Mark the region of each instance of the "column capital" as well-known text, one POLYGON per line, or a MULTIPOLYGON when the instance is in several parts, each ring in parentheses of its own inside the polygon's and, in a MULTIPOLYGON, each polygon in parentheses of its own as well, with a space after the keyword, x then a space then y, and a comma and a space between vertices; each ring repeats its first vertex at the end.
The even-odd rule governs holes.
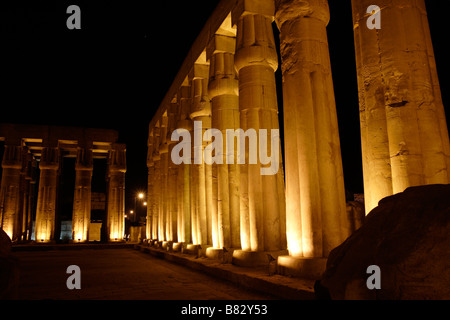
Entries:
POLYGON ((153 155, 152 157, 153 152, 154 142, 153 143, 154 138, 153 134, 153 130, 154 129, 150 130, 147 144, 148 148, 147 153, 147 167, 149 168, 154 166, 153 155))
POLYGON ((109 169, 108 169, 110 173, 115 172, 120 172, 125 173, 126 171, 126 145, 124 144, 113 144, 111 149, 109 153, 108 165, 109 169))
POLYGON ((273 33, 272 26, 274 11, 274 1, 270 1, 242 0, 241 7, 237 6, 233 12, 237 26, 236 48, 235 59, 235 65, 238 72, 244 67, 263 66, 271 68, 275 72, 278 67, 278 59, 275 41, 273 33))
POLYGON ((222 35, 218 34, 215 34, 212 38, 208 45, 206 49, 206 57, 209 61, 213 55, 217 53, 234 53, 236 49, 236 41, 235 37, 222 35))
POLYGON ((232 11, 232 25, 235 25, 241 16, 249 14, 258 14, 273 18, 275 11, 275 4, 273 0, 239 0, 237 4, 232 11))
POLYGON ((184 129, 190 131, 192 130, 193 126, 191 119, 189 118, 190 106, 191 102, 189 98, 190 94, 190 85, 188 80, 186 76, 186 79, 178 90, 177 95, 178 111, 177 122, 176 124, 177 128, 184 129))
POLYGON ((75 170, 93 170, 93 156, 92 149, 88 148, 77 147, 77 152, 75 170))
POLYGON ((279 29, 281 30, 282 26, 286 21, 290 21, 298 19, 302 17, 315 18, 322 21, 327 25, 329 21, 330 17, 328 2, 327 0, 275 0, 275 5, 276 9, 275 14, 275 20, 279 29))
POLYGON ((2 168, 6 168, 21 169, 23 165, 23 151, 21 146, 19 145, 5 145, 4 153, 2 163, 2 168))
POLYGON ((60 153, 59 148, 55 147, 43 147, 42 152, 39 164, 39 168, 42 169, 50 169, 57 170, 59 169, 60 159, 59 160, 60 153))
POLYGON ((177 121, 178 105, 177 100, 175 97, 169 104, 167 108, 167 113, 168 121, 167 125, 166 142, 169 145, 173 144, 176 142, 171 140, 172 135, 173 131, 177 129, 177 121))
POLYGON ((190 72, 188 77, 191 83, 191 100, 192 98, 190 117, 192 119, 199 117, 207 117, 211 116, 211 105, 210 100, 208 96, 208 90, 209 68, 210 68, 209 63, 196 62, 190 72))

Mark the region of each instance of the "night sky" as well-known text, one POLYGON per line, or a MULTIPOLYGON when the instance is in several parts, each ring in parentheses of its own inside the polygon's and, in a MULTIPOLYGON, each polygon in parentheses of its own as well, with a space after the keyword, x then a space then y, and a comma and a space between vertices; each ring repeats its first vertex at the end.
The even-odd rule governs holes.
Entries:
MULTIPOLYGON (((219 0, 125 1, 45 1, 15 1, 0 4, 1 68, 1 109, 0 122, 11 123, 61 125, 114 129, 119 132, 119 142, 127 143, 127 210, 134 205, 134 195, 137 190, 147 190, 146 146, 148 131, 148 124, 174 78, 190 47, 219 0), (68 30, 66 26, 66 7, 76 3, 81 9, 81 30, 68 30)), ((346 188, 354 192, 363 192, 358 103, 350 0, 330 0, 331 20, 328 28, 329 42, 341 141, 346 188)), ((450 101, 450 65, 445 47, 450 29, 446 15, 450 10, 450 1, 438 0, 426 0, 443 98, 448 118, 450 101)), ((276 74, 280 82, 280 71, 276 74)))

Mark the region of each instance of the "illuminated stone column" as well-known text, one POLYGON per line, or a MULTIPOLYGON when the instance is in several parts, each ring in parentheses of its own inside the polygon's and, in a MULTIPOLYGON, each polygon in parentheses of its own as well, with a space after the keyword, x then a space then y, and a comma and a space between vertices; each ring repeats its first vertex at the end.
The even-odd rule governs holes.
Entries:
POLYGON ((34 189, 36 181, 35 177, 36 161, 31 153, 24 152, 23 157, 23 169, 21 177, 21 186, 22 214, 21 231, 20 229, 21 236, 21 240, 31 240, 34 206, 34 189))
POLYGON ((360 108, 360 116, 366 214, 370 212, 382 198, 402 191, 409 186, 414 186, 439 183, 449 183, 450 171, 450 150, 447 125, 440 90, 424 0, 411 1, 385 0, 375 2, 381 9, 381 29, 368 28, 367 23, 368 18, 367 9, 373 2, 366 0, 351 1, 352 3, 360 108))
POLYGON ((44 147, 42 150, 42 155, 39 163, 40 175, 38 190, 38 195, 35 228, 35 238, 37 242, 45 242, 54 241, 56 215, 56 200, 58 184, 58 174, 60 162, 60 158, 59 149, 56 147, 44 147))
MULTIPOLYGON (((236 40, 233 33, 221 31, 224 34, 216 34, 210 44, 207 50, 207 55, 210 62, 209 95, 211 99, 212 115, 212 127, 221 131, 223 137, 226 137, 226 130, 229 129, 235 130, 240 128, 239 96, 238 80, 234 65, 234 56, 236 40)), ((224 247, 229 248, 240 248, 240 218, 239 175, 239 166, 237 163, 237 148, 233 148, 234 154, 228 154, 224 152, 222 158, 222 164, 213 164, 213 176, 217 176, 217 187, 215 191, 217 200, 215 203, 217 207, 213 208, 212 226, 213 247, 220 250, 224 247), (233 156, 233 164, 227 162, 227 156, 233 156)), ((223 138, 223 150, 226 150, 227 141, 223 138)))
POLYGON ((109 154, 108 165, 108 189, 107 224, 107 233, 109 241, 122 241, 124 234, 125 197, 125 183, 126 161, 126 147, 122 144, 113 144, 112 149, 109 154))
POLYGON ((340 244, 349 234, 346 221, 346 210, 345 193, 337 118, 326 28, 329 21, 329 10, 327 1, 319 0, 312 0, 300 2, 293 0, 277 0, 276 22, 280 31, 280 43, 283 79, 283 96, 286 184, 286 206, 287 240, 289 256, 278 256, 278 266, 282 272, 292 273, 304 276, 319 276, 325 270, 326 258, 331 250, 340 244))
POLYGON ((89 148, 78 147, 75 169, 76 171, 74 196, 72 222, 72 238, 74 242, 83 242, 88 241, 89 230, 91 217, 91 186, 93 167, 93 159, 92 150, 89 148))
POLYGON ((234 250, 233 255, 233 263, 245 265, 267 264, 267 256, 263 253, 269 251, 276 255, 286 248, 284 182, 281 160, 281 151, 279 147, 272 151, 272 141, 279 143, 279 133, 270 129, 279 130, 277 100, 275 78, 274 72, 278 66, 278 61, 272 27, 274 11, 274 2, 269 0, 256 1, 246 0, 241 0, 233 10, 232 15, 233 23, 237 24, 237 34, 235 64, 239 78, 239 92, 240 126, 246 133, 254 129, 256 133, 245 146, 245 164, 240 167, 240 200, 241 224, 240 228, 242 250, 234 250), (268 168, 261 164, 261 151, 260 146, 262 129, 267 129, 267 150, 262 150, 273 155, 278 152, 279 163, 272 163, 275 168, 268 168))
POLYGON ((5 145, 4 153, 2 163, 3 170, 2 175, 0 195, 0 226, 12 240, 14 242, 18 241, 21 235, 18 233, 19 217, 21 205, 20 192, 20 185, 21 171, 23 164, 22 159, 23 155, 21 146, 9 145, 5 145))
MULTIPOLYGON (((177 227, 178 243, 182 243, 187 244, 192 242, 191 231, 191 165, 189 164, 182 163, 178 165, 177 184, 177 202, 178 206, 177 223, 177 227)), ((189 116, 191 102, 189 98, 190 96, 190 87, 187 77, 178 91, 177 98, 178 107, 177 120, 176 125, 177 129, 183 129, 191 132, 193 129, 192 121, 189 116)), ((188 148, 191 148, 190 141, 189 142, 188 148)))
POLYGON ((153 225, 153 238, 162 241, 163 239, 163 230, 160 224, 160 215, 162 214, 161 191, 161 158, 159 150, 160 142, 160 132, 159 121, 153 130, 154 140, 153 158, 154 166, 154 183, 153 190, 154 198, 153 225))
POLYGON ((159 218, 159 235, 158 239, 161 241, 168 241, 171 236, 170 219, 168 219, 169 214, 168 191, 168 168, 169 162, 168 145, 166 140, 167 136, 167 123, 168 119, 165 113, 160 120, 160 142, 159 146, 160 162, 160 185, 161 189, 160 198, 160 205, 161 203, 159 218))
POLYGON ((155 175, 153 156, 153 128, 149 128, 148 146, 147 159, 148 175, 147 198, 147 208, 146 231, 146 238, 150 240, 155 239, 152 232, 153 228, 153 221, 154 201, 155 197, 154 192, 154 173, 155 175))
POLYGON ((194 245, 204 245, 212 243, 211 230, 210 224, 211 220, 212 200, 212 166, 207 164, 203 160, 203 155, 205 147, 208 143, 203 140, 203 135, 206 130, 211 128, 211 105, 208 93, 209 64, 206 63, 205 54, 202 55, 194 66, 189 76, 191 83, 191 96, 192 100, 190 118, 194 121, 193 134, 191 135, 193 148, 192 153, 192 186, 191 191, 192 225, 192 239, 194 245), (202 141, 202 143, 195 143, 195 141, 202 141), (197 125, 201 122, 201 127, 197 125))
POLYGON ((168 118, 167 131, 167 136, 166 141, 168 145, 168 174, 167 191, 168 199, 167 197, 168 205, 168 241, 178 242, 177 220, 178 216, 178 209, 177 186, 178 173, 179 167, 172 160, 171 154, 173 149, 175 145, 175 142, 171 140, 172 133, 176 128, 177 122, 178 106, 177 101, 175 98, 170 104, 167 111, 168 118))

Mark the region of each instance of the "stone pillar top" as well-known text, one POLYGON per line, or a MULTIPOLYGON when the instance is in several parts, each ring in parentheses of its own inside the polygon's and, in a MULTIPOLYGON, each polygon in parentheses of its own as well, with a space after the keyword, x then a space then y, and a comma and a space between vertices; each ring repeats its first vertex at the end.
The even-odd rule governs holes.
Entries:
POLYGON ((161 118, 160 123, 161 123, 160 132, 160 137, 159 152, 162 153, 167 153, 168 151, 167 135, 168 129, 168 120, 167 111, 166 111, 161 118))
POLYGON ((93 156, 92 149, 88 148, 83 148, 79 147, 78 146, 77 151, 75 170, 93 170, 93 156))
POLYGON ((125 173, 126 171, 126 145, 124 144, 113 144, 110 152, 108 161, 109 169, 110 172, 120 172, 125 173))
POLYGON ((212 56, 212 55, 216 53, 225 52, 234 53, 236 48, 236 41, 235 37, 227 36, 216 34, 211 40, 208 45, 206 49, 206 56, 209 61, 212 56))
POLYGON ((39 168, 42 169, 48 169, 57 170, 59 169, 60 159, 60 152, 59 148, 55 147, 43 147, 42 152, 39 164, 39 168))
POLYGON ((238 72, 244 67, 263 66, 268 66, 275 72, 278 67, 278 59, 275 41, 272 29, 273 16, 275 13, 275 5, 273 0, 241 0, 232 12, 233 21, 238 25, 238 29, 237 33, 236 42, 235 65, 238 72))
POLYGON ((177 129, 177 119, 178 105, 176 99, 174 99, 169 105, 167 111, 168 118, 167 131, 167 135, 166 140, 167 144, 173 144, 176 142, 171 140, 172 132, 177 129))
POLYGON ((206 60, 206 51, 204 51, 204 59, 199 59, 199 61, 195 63, 188 76, 191 83, 191 98, 192 100, 190 117, 193 119, 199 117, 211 117, 211 105, 210 100, 208 96, 208 87, 209 71, 210 67, 209 64, 202 60, 206 60))
POLYGON ((235 7, 232 10, 231 17, 232 15, 232 25, 235 25, 239 19, 242 15, 251 14, 260 14, 269 17, 273 18, 275 10, 275 4, 273 0, 239 0, 235 7))
POLYGON ((278 28, 281 30, 282 25, 287 21, 295 20, 301 17, 305 17, 314 18, 318 19, 328 24, 330 17, 328 2, 327 0, 275 0, 276 11, 275 14, 275 18, 278 28))
POLYGON ((153 134, 153 130, 150 130, 149 136, 148 138, 148 142, 147 159, 147 167, 152 167, 154 166, 153 155, 152 157, 153 152, 153 148, 154 144, 153 143, 154 138, 153 134))
POLYGON ((4 153, 2 163, 2 168, 9 168, 20 169, 22 168, 23 160, 23 151, 21 146, 19 145, 5 145, 4 153))

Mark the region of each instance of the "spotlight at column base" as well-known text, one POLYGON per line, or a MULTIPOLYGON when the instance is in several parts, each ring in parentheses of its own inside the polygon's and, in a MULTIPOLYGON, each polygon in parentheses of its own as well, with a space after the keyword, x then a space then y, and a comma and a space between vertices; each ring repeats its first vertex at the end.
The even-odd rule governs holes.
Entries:
POLYGON ((322 275, 326 268, 327 258, 319 258, 299 257, 295 257, 287 255, 283 255, 278 257, 277 262, 277 273, 284 275, 297 277, 306 279, 310 279, 314 280, 321 279, 322 275))

